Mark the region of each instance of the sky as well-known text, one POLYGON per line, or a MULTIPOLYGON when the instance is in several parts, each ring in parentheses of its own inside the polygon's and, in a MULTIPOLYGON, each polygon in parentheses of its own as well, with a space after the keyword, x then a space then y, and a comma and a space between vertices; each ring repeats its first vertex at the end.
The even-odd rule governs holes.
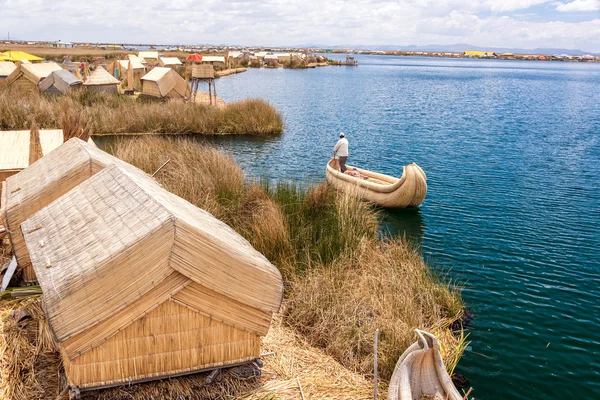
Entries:
POLYGON ((477 46, 524 48, 565 48, 600 53, 600 0, 317 0, 148 0, 140 1, 120 0, 84 1, 62 0, 0 0, 0 40, 5 39, 9 31, 12 39, 54 41, 165 44, 224 44, 250 46, 291 46, 312 44, 357 46, 362 45, 420 45, 465 43, 477 46))

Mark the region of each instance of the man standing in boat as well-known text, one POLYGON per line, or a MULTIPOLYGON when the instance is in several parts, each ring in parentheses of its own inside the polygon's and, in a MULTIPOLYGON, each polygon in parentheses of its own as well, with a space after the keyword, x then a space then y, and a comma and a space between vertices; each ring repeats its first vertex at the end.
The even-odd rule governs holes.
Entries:
POLYGON ((340 138, 334 148, 333 153, 334 158, 336 154, 336 152, 339 157, 339 162, 340 170, 343 174, 347 169, 345 165, 348 157, 348 145, 349 145, 348 141, 345 137, 345 135, 342 131, 340 134, 340 138))

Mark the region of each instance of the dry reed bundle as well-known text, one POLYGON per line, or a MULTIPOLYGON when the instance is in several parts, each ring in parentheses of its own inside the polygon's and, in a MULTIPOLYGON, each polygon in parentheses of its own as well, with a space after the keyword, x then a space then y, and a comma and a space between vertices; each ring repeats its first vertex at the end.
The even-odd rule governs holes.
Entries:
POLYGON ((350 371, 323 351, 311 346, 300 336, 294 331, 284 325, 279 314, 274 320, 268 335, 262 341, 264 351, 274 352, 273 356, 265 357, 263 370, 262 385, 254 391, 239 398, 246 400, 273 399, 294 400, 301 399, 299 381, 304 395, 308 399, 321 399, 332 400, 345 399, 364 400, 372 398, 372 383, 364 377, 350 371))
POLYGON ((2 355, 0 371, 0 398, 19 400, 23 399, 34 400, 43 400, 52 399, 58 396, 60 392, 60 373, 61 363, 58 349, 43 315, 40 298, 29 298, 23 300, 3 301, 0 305, 0 351, 2 355), (13 312, 19 308, 24 308, 31 315, 31 319, 27 319, 21 322, 16 321, 12 316, 13 312))
POLYGON ((64 141, 65 142, 74 137, 81 139, 82 141, 87 142, 91 135, 91 121, 80 112, 76 112, 67 111, 62 114, 61 121, 61 127, 63 131, 64 141))
POLYGON ((295 279, 290 290, 286 318, 286 323, 303 333, 311 344, 325 348, 326 352, 352 370, 369 376, 373 370, 372 339, 377 327, 381 332, 379 347, 379 367, 381 376, 385 379, 390 378, 397 360, 402 353, 414 340, 414 327, 427 329, 440 338, 442 353, 446 366, 453 367, 462 354, 464 342, 456 340, 448 328, 449 324, 460 317, 461 307, 460 297, 456 291, 437 281, 426 266, 418 253, 396 240, 373 247, 365 243, 356 255, 338 259, 329 267, 322 266, 311 271, 306 276, 295 279))
POLYGON ((40 139, 40 135, 39 130, 36 123, 32 121, 30 130, 29 153, 29 164, 32 164, 38 160, 43 157, 43 152, 40 139))

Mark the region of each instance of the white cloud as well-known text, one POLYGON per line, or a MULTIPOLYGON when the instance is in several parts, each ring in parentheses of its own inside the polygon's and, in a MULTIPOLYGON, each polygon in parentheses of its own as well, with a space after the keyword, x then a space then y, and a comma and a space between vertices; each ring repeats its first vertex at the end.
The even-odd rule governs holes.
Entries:
POLYGON ((556 10, 563 12, 571 12, 600 11, 600 0, 576 0, 569 3, 562 3, 557 6, 556 10))
POLYGON ((74 2, 70 0, 0 0, 0 36, 10 29, 12 38, 39 40, 57 40, 128 43, 183 44, 198 44, 202 43, 256 45, 336 44, 349 45, 410 45, 469 43, 474 45, 496 47, 568 47, 600 52, 600 19, 581 22, 533 22, 523 17, 516 19, 502 15, 511 11, 526 10, 533 6, 546 3, 555 7, 549 0, 268 0, 205 0, 198 2, 187 0, 146 0, 142 2, 107 0, 100 2, 74 2))

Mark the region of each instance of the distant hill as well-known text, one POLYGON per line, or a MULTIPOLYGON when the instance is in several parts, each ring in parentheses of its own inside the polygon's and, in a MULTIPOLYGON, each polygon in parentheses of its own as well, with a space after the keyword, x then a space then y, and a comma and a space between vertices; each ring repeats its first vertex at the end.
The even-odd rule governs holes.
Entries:
POLYGON ((312 48, 349 49, 360 50, 389 51, 399 50, 412 51, 443 52, 464 52, 465 50, 484 51, 490 51, 498 53, 503 53, 507 52, 521 54, 570 54, 574 55, 595 54, 592 52, 588 52, 578 49, 550 48, 541 48, 529 49, 506 47, 484 47, 467 44, 462 44, 441 45, 436 44, 419 46, 415 45, 339 45, 334 46, 309 44, 293 47, 312 48))

